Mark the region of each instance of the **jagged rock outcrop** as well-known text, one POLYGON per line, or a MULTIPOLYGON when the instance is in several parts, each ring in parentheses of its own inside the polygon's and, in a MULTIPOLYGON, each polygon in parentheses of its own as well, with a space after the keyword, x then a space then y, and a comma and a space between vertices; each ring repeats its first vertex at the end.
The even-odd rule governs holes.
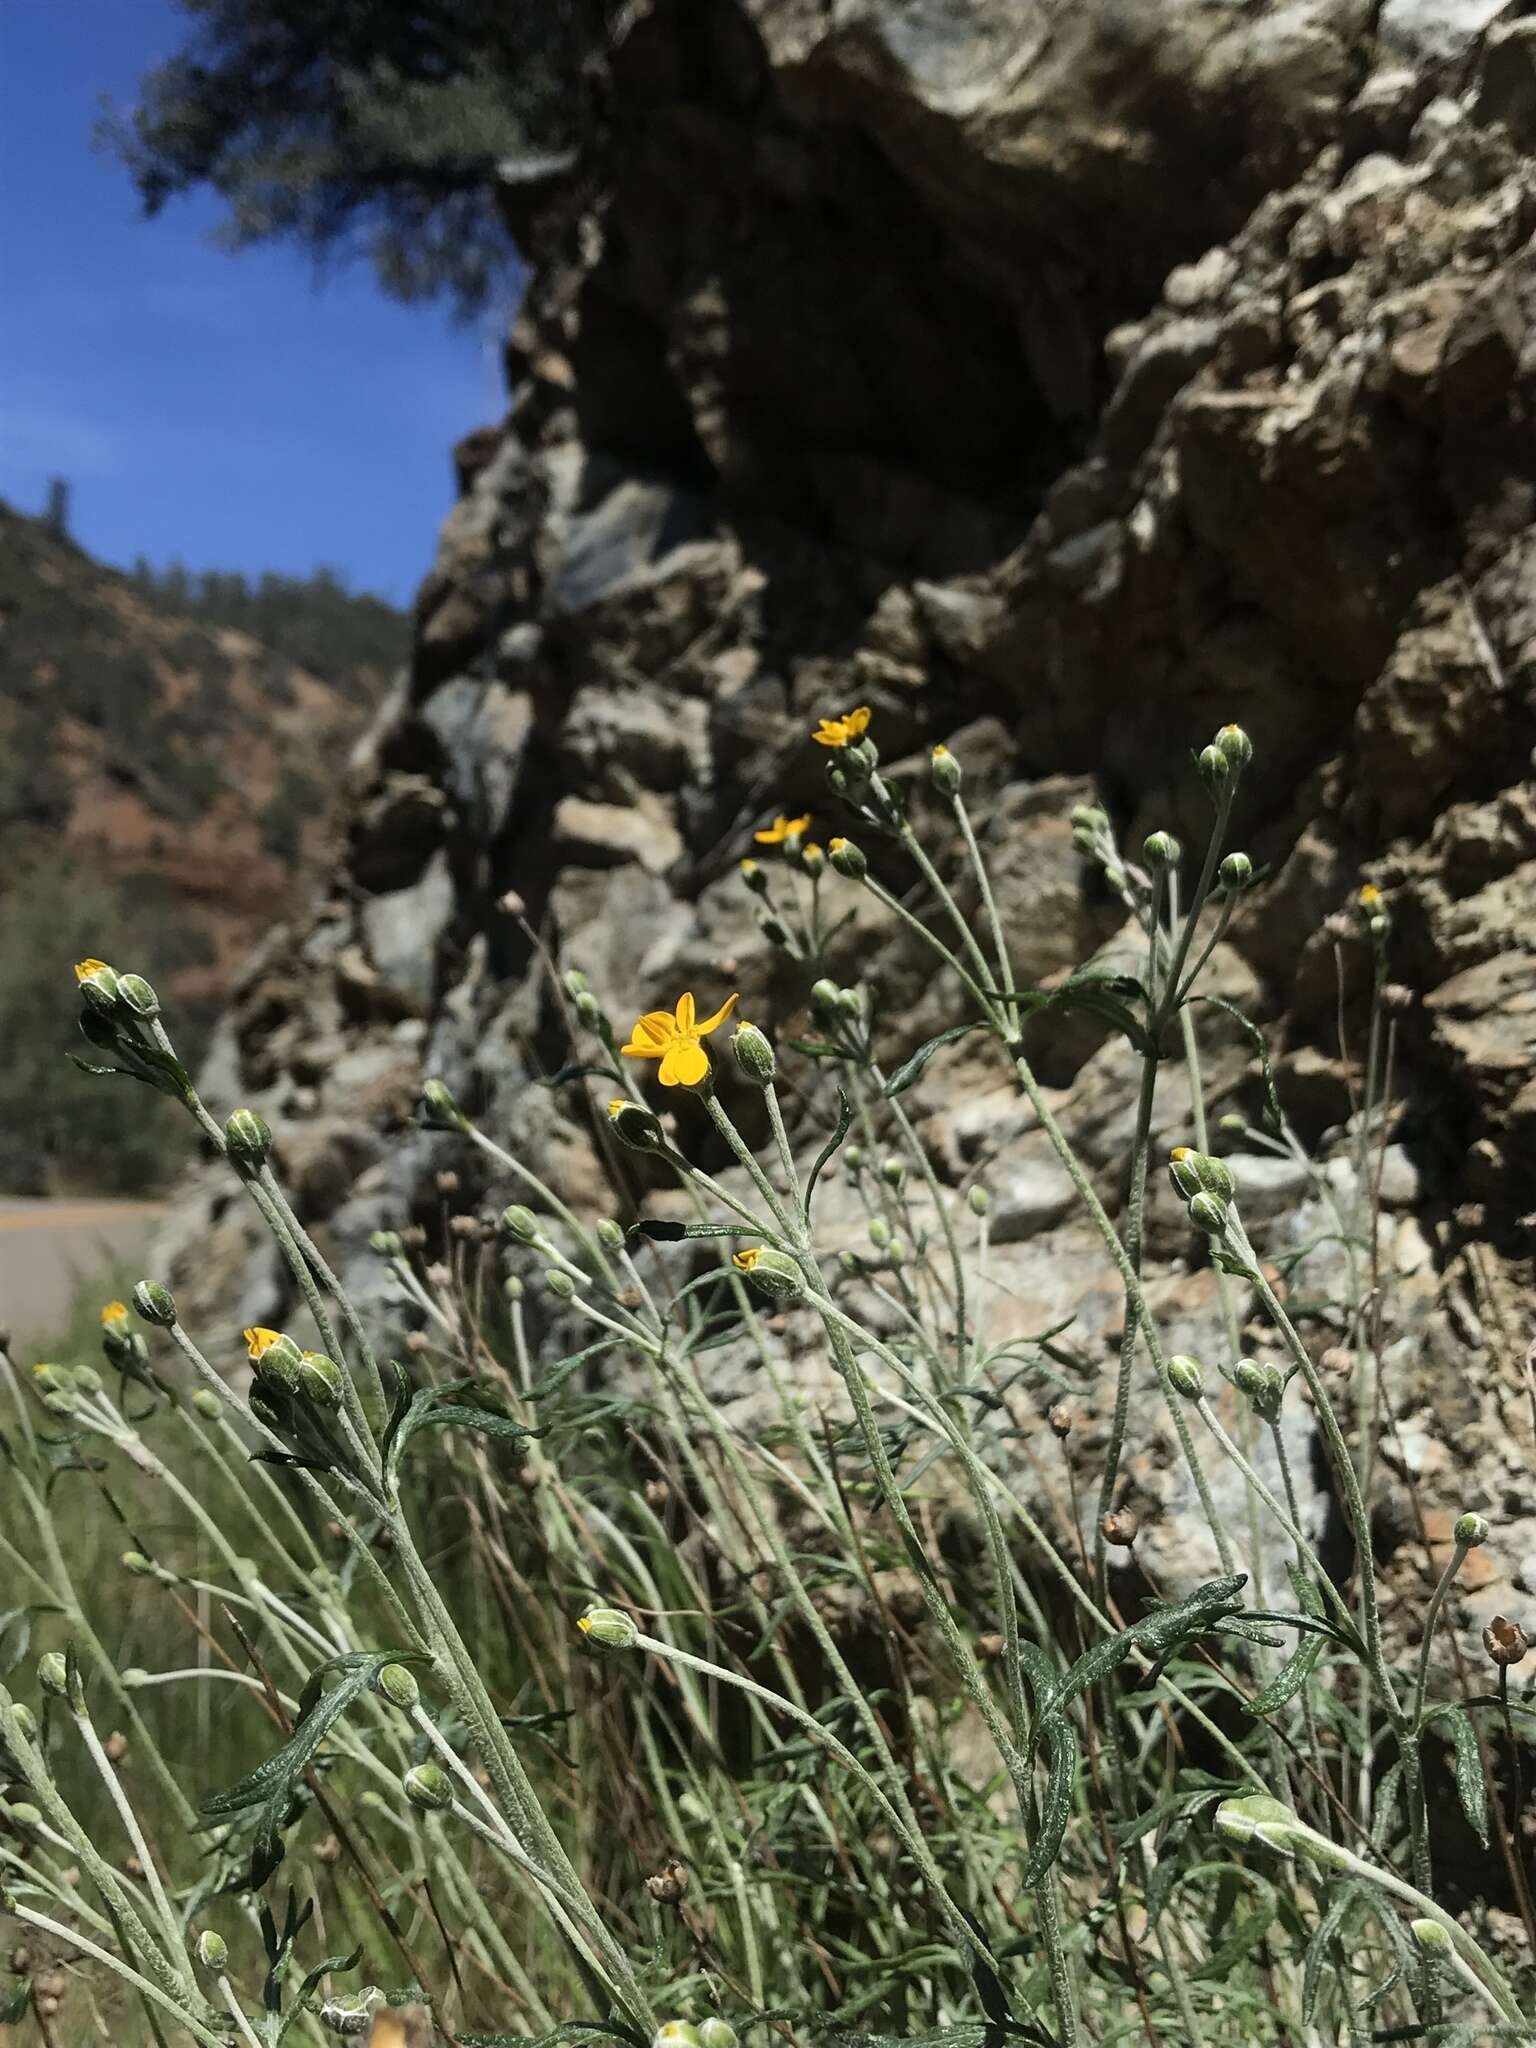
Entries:
MULTIPOLYGON (((593 1120, 535 1081, 569 1057, 559 997, 529 932, 584 970, 615 1016, 737 986, 754 1020, 793 1033, 807 990, 763 936, 734 869, 753 825, 786 808, 838 829, 806 731, 822 714, 869 702, 886 762, 957 732, 1023 976, 1039 981, 1116 942, 1119 913, 1072 846, 1067 811, 1095 793, 1132 840, 1155 824, 1198 838, 1205 814, 1189 755, 1224 718, 1243 722, 1259 750, 1236 827, 1264 874, 1217 956, 1221 990, 1266 1025, 1286 1106, 1309 1142, 1349 1117, 1339 1018, 1358 1053, 1369 959, 1327 921, 1369 876, 1393 912, 1392 976, 1419 995, 1398 1020, 1382 1255, 1396 1274, 1383 1353, 1382 1556, 1399 1561, 1407 1617, 1462 1505, 1487 1506, 1501 1530, 1468 1597, 1477 1618, 1536 1594, 1536 1500, 1525 1354, 1536 1172, 1536 614, 1530 594, 1536 546, 1536 18, 1482 1, 1055 8, 976 0, 642 0, 591 83, 593 137, 573 166, 505 180, 503 203, 534 268, 508 351, 509 415, 459 447, 460 496, 419 599, 415 659, 346 794, 347 855, 305 926, 273 935, 223 1028, 208 1087, 267 1112, 309 1223, 367 1294, 369 1229, 439 1216, 434 1169, 471 1164, 407 1120, 420 1077, 437 1071, 575 1205, 615 1202, 593 1120)), ((1038 1130, 996 1072, 962 1045, 934 1061, 918 1101, 946 1174, 982 1174, 997 1194, 997 1315, 1029 1330, 1074 1313, 1089 1468, 1116 1337, 1120 1298, 1038 1130)), ((1119 1199, 1135 1084, 1123 1047, 1065 1033, 1042 1044, 1042 1065, 1108 1199, 1119 1199)), ((173 1235, 236 1325, 282 1313, 282 1275, 212 1186, 191 1191, 173 1235)), ((856 898, 834 964, 875 979, 901 1046, 950 1021, 949 1000, 900 929, 856 898)), ((1214 1278, 1161 1191, 1153 1206, 1154 1296, 1186 1349, 1220 1345, 1214 1278)), ((1189 1568, 1167 1425, 1145 1424, 1129 1478, 1158 1570, 1189 1568)), ((1273 1249, 1309 1241, 1324 1221, 1287 1164, 1248 1151, 1237 1168, 1273 1249)), ((1216 1011, 1200 1027, 1215 1106, 1255 1108, 1257 1079, 1243 1032, 1216 1011)), ((1157 1115, 1159 1144, 1188 1136, 1188 1085, 1170 1064, 1157 1115)))

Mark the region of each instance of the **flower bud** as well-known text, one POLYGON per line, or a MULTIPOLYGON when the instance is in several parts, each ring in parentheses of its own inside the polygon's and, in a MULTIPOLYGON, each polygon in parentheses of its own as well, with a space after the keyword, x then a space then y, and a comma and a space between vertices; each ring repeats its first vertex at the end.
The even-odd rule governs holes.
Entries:
POLYGON ((443 1811, 452 1805, 454 1795, 449 1779, 440 1767, 432 1763, 425 1763, 413 1767, 405 1773, 402 1779, 402 1788, 411 1804, 423 1811, 432 1812, 443 1811))
POLYGON ((466 1121, 446 1083, 439 1078, 430 1078, 423 1084, 420 1100, 422 1121, 428 1128, 445 1129, 463 1129, 466 1121))
POLYGON ((1148 865, 1154 869, 1169 869, 1177 865, 1182 851, 1179 843, 1175 837, 1166 831, 1155 831, 1146 838, 1143 845, 1143 853, 1148 865))
POLYGON ((135 973, 127 973, 119 977, 117 991, 120 1002, 135 1014, 147 1020, 160 1016, 161 1007, 156 991, 144 977, 135 973))
POLYGON ((1197 766, 1202 779, 1212 788, 1220 786, 1232 773, 1232 765, 1223 751, 1217 745, 1209 745, 1199 754, 1197 766))
POLYGON ((1437 1922, 1424 1917, 1409 1921, 1409 1931, 1418 1947, 1423 1951, 1436 1954, 1449 1954, 1453 1945, 1446 1930, 1437 1922))
POLYGON ((759 928, 765 938, 770 944, 782 948, 787 947, 789 940, 789 932, 778 916, 766 915, 759 919, 759 928))
POLYGON ((239 1109, 232 1113, 225 1123, 225 1136, 229 1156, 236 1165, 247 1171, 255 1171, 265 1163, 271 1151, 272 1136, 269 1126, 259 1114, 248 1109, 239 1109))
POLYGON ((1231 1170, 1224 1161, 1186 1146, 1178 1146, 1170 1153, 1169 1172, 1175 1189, 1188 1200, 1201 1193, 1214 1196, 1224 1203, 1230 1202, 1236 1194, 1236 1182, 1231 1170))
POLYGON ((102 1015, 108 1015, 115 1009, 118 989, 118 976, 107 963, 91 957, 75 964, 74 971, 80 995, 88 1008, 102 1015))
POLYGON ((946 746, 940 744, 933 748, 930 758, 930 779, 933 785, 941 794, 952 797, 959 793, 963 778, 961 764, 946 746))
POLYGON ((38 1683, 43 1691, 52 1697, 67 1698, 69 1691, 69 1678, 67 1660, 60 1652, 50 1652, 40 1657, 37 1669, 38 1683))
POLYGON ((283 1333, 258 1326, 243 1331, 248 1349, 248 1357, 255 1366, 258 1379, 291 1390, 297 1386, 302 1350, 292 1338, 283 1333))
POLYGON ((823 847, 812 841, 800 850, 798 863, 803 872, 814 879, 822 873, 826 864, 826 858, 823 847))
POLYGON ((588 979, 582 971, 576 968, 570 968, 563 973, 562 982, 567 994, 573 999, 588 991, 589 986, 588 979))
POLYGON ((735 2030, 724 2020, 714 2015, 699 2023, 697 2031, 703 2048, 737 2048, 737 2036, 735 2030))
POLYGON ((403 1249, 403 1240, 397 1231, 379 1230, 369 1234, 369 1248, 377 1255, 384 1258, 394 1258, 399 1256, 403 1249))
POLYGON ((341 1398, 341 1370, 335 1361, 325 1354, 312 1351, 302 1351, 297 1376, 297 1389, 319 1408, 330 1409, 339 1405, 341 1398))
POLYGON ((733 1256, 734 1267, 745 1274, 756 1290, 776 1305, 785 1306, 802 1299, 806 1291, 804 1277, 796 1261, 787 1253, 768 1247, 748 1247, 733 1256))
POLYGON ((768 875, 760 863, 754 859, 746 858, 739 862, 739 871, 744 885, 753 893, 760 895, 766 894, 769 884, 768 875))
POLYGON ((384 1665, 374 1682, 375 1691, 399 1709, 410 1711, 418 1704, 420 1697, 419 1685, 413 1673, 406 1667, 397 1663, 384 1665))
POLYGON ((1187 1355, 1179 1354, 1170 1357, 1167 1363, 1167 1372, 1170 1383, 1178 1393, 1191 1400, 1200 1400, 1204 1390, 1203 1370, 1198 1361, 1187 1355))
POLYGON ((1292 1839, 1296 1824, 1294 1813, 1280 1801, 1268 1795, 1258 1794, 1240 1798, 1228 1798, 1216 1809, 1215 1820, 1216 1829, 1228 1839, 1238 1843, 1257 1842, 1286 1854, 1292 1853, 1292 1839))
POLYGON ((857 1178, 866 1163, 866 1156, 863 1147, 856 1142, 847 1146, 843 1154, 844 1167, 849 1176, 857 1178))
POLYGON ((87 1365, 82 1365, 74 1368, 72 1377, 75 1391, 89 1398, 101 1392, 103 1383, 100 1374, 93 1368, 87 1365))
POLYGON ((825 1015, 835 1013, 838 1005, 839 990, 836 984, 828 978, 824 977, 819 979, 813 984, 809 993, 810 1004, 814 1012, 825 1015))
POLYGON ((731 1048, 737 1065, 744 1078, 755 1085, 766 1088, 773 1083, 776 1071, 776 1058, 772 1044, 761 1030, 744 1019, 732 1033, 731 1048))
POLYGON ((1218 874, 1221 884, 1229 891, 1235 893, 1247 888, 1253 878, 1253 869, 1250 857, 1245 852, 1235 851, 1226 855, 1220 863, 1218 874))
POLYGON ((542 1233, 537 1217, 530 1209, 520 1204, 510 1204, 503 1212, 501 1220, 504 1228, 520 1243, 531 1246, 537 1242, 542 1233))
POLYGON ((37 1732, 36 1718, 30 1707, 23 1702, 18 1701, 13 1704, 13 1715, 17 1729, 23 1738, 29 1742, 35 1739, 37 1732))
POLYGON ((596 997, 588 990, 583 990, 574 997, 574 1006, 578 1019, 590 1029, 599 1029, 603 1021, 604 1013, 596 997))
POLYGON ((1210 1236, 1220 1236, 1226 1232, 1228 1213, 1227 1205, 1216 1196, 1206 1193, 1199 1193, 1190 1201, 1188 1211, 1191 1221, 1210 1236))
POLYGON ((1497 1668, 1506 1668, 1520 1662, 1528 1653, 1530 1645, 1526 1632, 1521 1625, 1502 1615, 1496 1615, 1483 1630, 1483 1640, 1486 1653, 1497 1668))
POLYGON ((863 999, 858 989, 853 987, 845 987, 838 990, 836 1005, 838 1012, 855 1020, 861 1019, 863 1012, 863 999))
POLYGON ((872 1243, 880 1250, 888 1249, 892 1237, 891 1226, 883 1216, 874 1216, 868 1224, 868 1235, 872 1243))
POLYGON ((217 1974, 223 1974, 227 1967, 229 1953, 227 1943, 215 1930, 205 1929, 199 1934, 196 1945, 197 1960, 205 1968, 217 1974))
POLYGON ((1130 1548, 1134 1545, 1139 1529, 1139 1519, 1129 1508, 1106 1513, 1101 1522, 1101 1529, 1106 1543, 1115 1547, 1130 1548))
POLYGON ((651 2048, 702 2048, 702 2038, 699 2030, 685 2020, 671 2020, 662 2025, 652 2038, 651 2048))
POLYGON ((906 1165, 899 1157, 889 1156, 880 1163, 880 1173, 883 1180, 892 1188, 898 1190, 903 1186, 906 1176, 906 1165))
POLYGON ((1226 1135, 1241 1135, 1249 1129, 1248 1119, 1239 1112, 1226 1112, 1219 1118, 1217 1128, 1226 1135))
POLYGON ((665 1135, 659 1119, 646 1107, 626 1097, 613 1099, 608 1104, 610 1127, 621 1142, 631 1149, 643 1152, 656 1152, 665 1146, 665 1135))
POLYGON ((73 1414, 76 1404, 74 1393, 59 1389, 44 1393, 42 1397, 42 1406, 50 1413, 61 1416, 67 1416, 73 1414))
POLYGON ((1219 729, 1214 742, 1232 768, 1239 771, 1249 765, 1253 756, 1253 748, 1251 740, 1244 729, 1238 725, 1229 723, 1219 729))
POLYGON ((175 1300, 169 1290, 159 1283, 141 1279, 133 1288, 133 1306, 142 1319, 154 1325, 166 1328, 173 1327, 177 1320, 175 1300))
POLYGON ((625 1236, 622 1226, 613 1218, 604 1218, 599 1220, 595 1227, 595 1235, 602 1246, 609 1251, 622 1251, 625 1241, 625 1236))
POLYGON ((525 1290, 523 1280, 518 1275, 507 1275, 503 1282, 503 1294, 508 1303, 518 1303, 524 1298, 525 1290))
POLYGON ((991 1198, 987 1189, 979 1183, 972 1186, 968 1192, 967 1203, 972 1213, 979 1218, 985 1216, 989 1210, 991 1198))
POLYGON ((1233 1381, 1263 1419, 1271 1422, 1278 1416, 1285 1389, 1285 1377, 1280 1367, 1271 1361, 1262 1363, 1249 1358, 1238 1359, 1233 1371, 1233 1381))
POLYGON ((198 1414, 206 1420, 212 1421, 219 1418, 223 1410, 223 1404, 218 1395, 209 1387, 199 1387, 193 1391, 191 1398, 192 1405, 198 1414))
POLYGON ((589 1641, 603 1649, 626 1650, 635 1646, 639 1632, 634 1620, 626 1613, 613 1607, 595 1605, 588 1608, 578 1620, 577 1627, 589 1641))
POLYGON ((858 881, 864 879, 868 871, 868 862, 863 852, 854 842, 842 837, 834 837, 828 843, 828 860, 836 872, 846 878, 858 881))
POLYGON ((545 1282, 551 1293, 555 1295, 559 1300, 568 1301, 574 1298, 576 1291, 574 1282, 570 1275, 560 1268, 548 1268, 544 1274, 545 1282))
POLYGON ((134 1691, 143 1688, 151 1683, 151 1674, 143 1667, 134 1666, 126 1668, 119 1673, 120 1684, 126 1691, 134 1691))
POLYGON ((1489 1522, 1481 1515, 1473 1512, 1466 1512, 1459 1517, 1454 1526, 1453 1535, 1456 1544, 1465 1549, 1477 1548, 1487 1542, 1490 1532, 1489 1522))
POLYGON ((141 1577, 157 1577, 157 1567, 147 1556, 135 1549, 123 1552, 120 1561, 124 1569, 134 1576, 141 1577))

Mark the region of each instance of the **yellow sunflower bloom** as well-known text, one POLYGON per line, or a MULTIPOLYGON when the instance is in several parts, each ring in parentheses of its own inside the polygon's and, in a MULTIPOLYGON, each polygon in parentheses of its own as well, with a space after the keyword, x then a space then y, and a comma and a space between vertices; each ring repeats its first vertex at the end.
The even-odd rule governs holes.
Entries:
POLYGON ((815 742, 830 748, 845 747, 862 736, 867 729, 871 719, 870 707, 861 705, 838 719, 821 719, 818 730, 812 735, 815 742))
POLYGON ((640 1016, 629 1040, 621 1049, 627 1057, 660 1060, 659 1078, 665 1086, 696 1086, 707 1077, 711 1066, 700 1040, 717 1029, 730 1016, 740 998, 733 993, 722 1007, 707 1020, 697 1021, 693 994, 685 992, 678 1000, 675 1013, 657 1011, 640 1016))
POLYGON ((766 845, 780 845, 788 838, 801 836, 811 822, 811 814, 806 814, 794 819, 779 813, 771 826, 754 834, 755 842, 766 845))

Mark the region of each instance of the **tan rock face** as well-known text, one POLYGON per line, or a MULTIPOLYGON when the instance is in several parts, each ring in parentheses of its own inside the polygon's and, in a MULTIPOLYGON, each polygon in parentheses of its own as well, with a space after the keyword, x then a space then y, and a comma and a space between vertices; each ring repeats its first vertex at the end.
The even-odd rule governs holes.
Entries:
MULTIPOLYGON (((691 987, 710 1006, 731 989, 775 1036, 807 1036, 807 976, 766 940, 735 871, 756 824, 809 810, 817 840, 842 828, 806 734, 818 717, 869 702, 887 764, 954 734, 1022 973, 1037 984, 1123 945, 1119 912, 1075 854, 1066 814, 1093 794, 1134 842, 1160 826, 1199 846, 1209 811, 1188 757, 1224 719, 1241 720, 1258 748, 1234 827, 1261 874, 1216 959, 1217 990, 1268 1030, 1284 1100, 1309 1142, 1346 1119, 1362 1047, 1369 960, 1325 923, 1369 875, 1391 906, 1399 1155, 1380 1255, 1398 1275, 1380 1380, 1394 1427, 1378 1468, 1383 1554, 1414 1597, 1427 1568, 1418 1513, 1497 1508, 1489 1603, 1536 1594, 1536 1499, 1521 1382, 1536 1185, 1536 823, 1529 766, 1536 729, 1535 169, 1507 87, 1513 52, 1482 47, 1483 11, 1317 3, 1258 18, 1211 3, 1136 12, 771 0, 690 10, 655 0, 612 57, 603 134, 576 169, 515 201, 534 272, 509 348, 510 417, 460 450, 463 493, 422 593, 417 667, 359 769, 345 858, 309 920, 248 973, 212 1071, 258 1101, 301 1170, 318 1236, 368 1293, 367 1230, 438 1218, 431 1176, 454 1151, 401 1121, 405 1075, 434 1071, 580 1207, 615 1203, 582 1088, 535 1085, 572 1056, 539 945, 583 969, 620 1024, 691 987), (304 1133, 319 1115, 367 1132, 355 1162, 321 1171, 304 1133)), ((1007 1078, 966 1043, 935 1060, 912 1104, 945 1178, 983 1177, 996 1192, 998 1261, 1024 1332, 1074 1314, 1071 1454, 1090 1474, 1112 1378, 1119 1298, 1007 1078)), ((1106 1202, 1121 1202, 1136 1077, 1121 1046, 1073 1021, 1041 1031, 1039 1062, 1106 1202)), ((955 1019, 926 955, 864 898, 827 886, 841 912, 828 971, 877 985, 893 1056, 955 1019)), ((1131 1462, 1139 1551, 1172 1576, 1189 1563, 1185 1491, 1165 1416, 1143 1402, 1131 1462)), ((1225 1345, 1211 1274, 1159 1186, 1148 1215, 1156 1294, 1183 1350, 1225 1345)), ((1348 1146, 1321 1191, 1247 1163, 1266 1257, 1324 1236, 1348 1146)), ((1259 1106, 1251 1043, 1215 1008, 1198 1025, 1212 1113, 1259 1106)), ((272 1267, 226 1247, 215 1278, 251 1322, 279 1319, 272 1267)), ((1188 1080, 1168 1061, 1154 1118, 1159 1146, 1190 1136, 1188 1080)), ((934 815, 936 857, 964 892, 954 840, 934 815)), ((796 1108, 809 1130, 829 1120, 816 1092, 796 1108)))

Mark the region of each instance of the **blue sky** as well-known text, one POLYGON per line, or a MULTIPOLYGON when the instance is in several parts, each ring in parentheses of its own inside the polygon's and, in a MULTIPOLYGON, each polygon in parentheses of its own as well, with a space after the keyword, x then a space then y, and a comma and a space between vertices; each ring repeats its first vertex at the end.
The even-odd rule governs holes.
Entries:
POLYGON ((210 243, 219 203, 199 193, 145 222, 125 170, 90 145, 101 94, 127 104, 144 69, 179 46, 184 18, 172 0, 0 0, 0 495, 25 512, 40 510, 50 476, 70 478, 74 537, 107 562, 184 560, 190 567, 304 573, 325 561, 356 585, 406 602, 430 562, 436 527, 453 500, 449 446, 463 432, 501 413, 503 402, 494 338, 506 315, 477 331, 451 325, 445 307, 403 307, 383 297, 363 263, 341 268, 319 283, 300 249, 269 245, 231 256, 210 243))

